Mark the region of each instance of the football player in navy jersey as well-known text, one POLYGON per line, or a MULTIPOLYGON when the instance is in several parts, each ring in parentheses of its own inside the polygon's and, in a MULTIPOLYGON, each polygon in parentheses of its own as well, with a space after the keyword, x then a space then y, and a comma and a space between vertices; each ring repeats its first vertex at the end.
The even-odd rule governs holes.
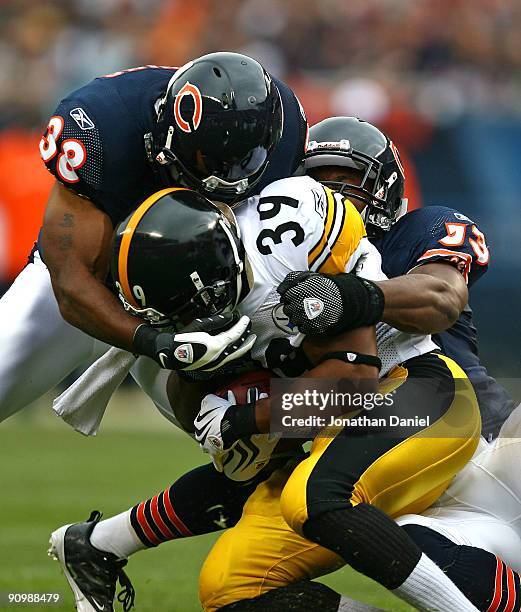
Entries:
MULTIPOLYGON (((106 284, 110 243, 114 226, 150 194, 164 187, 191 187, 217 200, 232 202, 259 191, 264 185, 294 173, 304 151, 307 127, 302 108, 292 91, 282 82, 271 77, 256 60, 236 53, 213 53, 190 62, 181 68, 145 66, 97 78, 60 101, 40 142, 41 157, 56 180, 50 195, 40 235, 27 265, 0 301, 0 316, 3 322, 0 334, 0 422, 51 389, 78 366, 85 365, 107 350, 107 343, 151 358, 168 369, 215 367, 244 354, 254 341, 245 318, 237 322, 228 316, 209 319, 190 336, 197 348, 190 364, 177 358, 176 350, 186 339, 154 329, 126 311, 106 284)), ((139 286, 131 288, 133 302, 127 306, 135 313, 147 311, 147 297, 139 286)))

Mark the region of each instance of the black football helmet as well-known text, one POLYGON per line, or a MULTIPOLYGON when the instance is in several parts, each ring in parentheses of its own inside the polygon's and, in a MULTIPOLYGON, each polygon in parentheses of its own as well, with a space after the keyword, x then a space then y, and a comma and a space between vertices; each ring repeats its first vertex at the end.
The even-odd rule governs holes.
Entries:
POLYGON ((230 222, 217 206, 196 192, 185 188, 168 188, 153 194, 146 200, 117 227, 113 239, 111 272, 125 309, 157 326, 169 326, 179 329, 189 324, 197 318, 206 317, 232 310, 236 305, 243 289, 244 251, 237 226, 230 222))
POLYGON ((387 136, 371 124, 354 117, 331 117, 320 122, 310 128, 308 148, 304 158, 304 167, 306 172, 312 168, 327 166, 345 166, 360 170, 361 180, 359 185, 335 181, 327 181, 327 185, 336 190, 364 201, 367 205, 362 214, 369 236, 388 230, 395 221, 407 211, 407 201, 403 198, 405 178, 404 172, 397 149, 387 136))
POLYGON ((227 202, 242 199, 260 179, 269 164, 270 155, 281 137, 283 126, 283 110, 279 92, 270 76, 258 62, 242 54, 219 52, 206 55, 188 63, 177 71, 170 80, 165 97, 159 102, 158 127, 160 134, 154 139, 162 144, 154 160, 166 171, 167 185, 181 184, 200 191, 212 198, 227 202))

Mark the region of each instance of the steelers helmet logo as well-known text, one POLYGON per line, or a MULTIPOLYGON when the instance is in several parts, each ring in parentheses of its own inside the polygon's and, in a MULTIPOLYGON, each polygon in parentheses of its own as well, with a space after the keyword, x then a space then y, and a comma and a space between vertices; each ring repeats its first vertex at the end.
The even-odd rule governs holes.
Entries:
POLYGON ((292 323, 287 315, 283 311, 284 304, 278 304, 272 308, 272 317, 273 321, 277 328, 281 330, 290 335, 295 335, 299 333, 297 326, 292 323))
POLYGON ((187 81, 176 95, 174 105, 174 115, 177 126, 183 131, 187 133, 190 133, 197 130, 200 124, 202 116, 202 96, 198 87, 187 81), (184 114, 181 107, 183 99, 187 96, 191 97, 193 100, 193 109, 190 116, 184 109, 184 114))

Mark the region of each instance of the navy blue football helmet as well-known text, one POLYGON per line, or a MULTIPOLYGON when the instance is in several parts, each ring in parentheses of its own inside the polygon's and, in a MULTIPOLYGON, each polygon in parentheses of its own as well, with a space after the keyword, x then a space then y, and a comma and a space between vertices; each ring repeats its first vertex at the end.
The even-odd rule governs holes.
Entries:
POLYGON ((260 180, 269 163, 271 154, 281 137, 283 126, 282 104, 279 92, 271 77, 257 61, 243 54, 220 52, 203 56, 185 65, 175 73, 169 83, 166 94, 159 104, 158 121, 159 136, 154 139, 161 144, 155 159, 166 172, 168 185, 184 185, 197 190, 211 198, 227 202, 243 199, 260 180))

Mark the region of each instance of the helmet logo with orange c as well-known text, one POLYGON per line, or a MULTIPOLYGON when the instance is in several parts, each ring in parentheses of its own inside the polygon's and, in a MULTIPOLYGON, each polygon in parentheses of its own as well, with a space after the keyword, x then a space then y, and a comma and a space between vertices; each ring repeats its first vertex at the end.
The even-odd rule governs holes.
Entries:
POLYGON ((200 124, 202 115, 202 96, 198 87, 187 81, 179 91, 176 96, 174 106, 174 115, 176 123, 181 130, 187 133, 197 130, 200 124), (184 96, 191 95, 195 103, 192 116, 188 121, 184 119, 181 113, 181 103, 184 96))

